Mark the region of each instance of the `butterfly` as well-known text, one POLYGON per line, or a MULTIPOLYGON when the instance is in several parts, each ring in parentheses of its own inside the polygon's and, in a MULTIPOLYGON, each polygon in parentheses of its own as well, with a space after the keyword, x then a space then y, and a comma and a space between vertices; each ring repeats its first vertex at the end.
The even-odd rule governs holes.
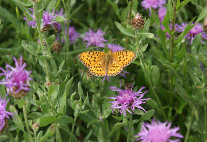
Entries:
POLYGON ((123 50, 115 52, 112 52, 110 49, 107 53, 99 51, 87 51, 82 53, 78 55, 79 60, 88 68, 90 73, 95 76, 101 77, 106 76, 115 76, 119 74, 123 69, 125 67, 131 63, 136 57, 136 55, 133 51, 127 50, 123 50))

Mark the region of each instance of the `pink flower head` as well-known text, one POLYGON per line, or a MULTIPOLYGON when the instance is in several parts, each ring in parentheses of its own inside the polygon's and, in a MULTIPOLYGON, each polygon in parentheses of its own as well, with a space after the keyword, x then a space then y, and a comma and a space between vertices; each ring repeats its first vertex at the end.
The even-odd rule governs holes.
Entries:
POLYGON ((167 122, 162 123, 158 121, 152 120, 152 122, 151 124, 147 123, 143 123, 142 128, 141 126, 141 131, 136 135, 139 136, 138 141, 147 142, 180 142, 180 140, 179 139, 175 139, 171 140, 170 137, 184 138, 183 137, 183 136, 177 132, 179 129, 179 127, 171 128, 171 123, 167 123, 167 122))
POLYGON ((111 52, 115 52, 125 49, 119 45, 115 44, 107 44, 108 48, 111 50, 113 51, 111 52))
MULTIPOLYGON (((74 43, 77 39, 78 38, 80 37, 80 34, 76 32, 75 28, 72 26, 70 26, 69 29, 69 36, 68 34, 70 42, 70 43, 74 43)), ((64 33, 67 34, 67 31, 64 33)))
POLYGON ((28 9, 33 13, 31 15, 28 11, 28 13, 31 17, 33 19, 30 21, 25 17, 22 19, 26 20, 29 26, 32 26, 32 28, 36 28, 36 22, 34 12, 35 11, 31 8, 28 9))
POLYGON ((143 0, 142 2, 142 6, 146 9, 152 9, 150 8, 156 9, 160 7, 166 3, 166 0, 143 0))
POLYGON ((55 13, 54 8, 52 13, 48 11, 44 11, 43 14, 43 27, 47 25, 50 25, 54 23, 55 21, 55 19, 57 15, 55 13))
POLYGON ((5 70, 2 68, 0 68, 0 70, 4 73, 0 73, 0 76, 5 76, 5 78, 0 81, 0 84, 5 84, 8 93, 18 94, 21 91, 26 92, 24 91, 29 91, 29 87, 30 85, 29 81, 33 80, 32 79, 30 76, 31 72, 24 69, 26 67, 26 63, 23 63, 23 60, 21 55, 19 61, 15 58, 13 58, 15 62, 15 66, 17 67, 13 67, 7 64, 6 65, 6 70, 5 70))
MULTIPOLYGON (((207 35, 203 30, 203 28, 201 24, 199 23, 197 23, 189 32, 189 33, 185 35, 185 38, 189 40, 190 40, 190 41, 192 45, 192 42, 197 34, 201 33, 201 35, 203 39, 207 40, 207 35)), ((183 23, 180 25, 176 24, 176 27, 177 31, 181 33, 182 32, 183 32, 187 25, 187 23, 183 23)), ((190 24, 192 25, 195 23, 190 24)), ((204 41, 201 42, 204 43, 204 41)))
POLYGON ((6 108, 8 101, 4 98, 3 100, 0 96, 0 132, 1 132, 3 128, 4 128, 6 123, 5 120, 5 119, 9 119, 9 116, 12 116, 13 118, 13 114, 7 111, 6 112, 6 108))
POLYGON ((162 22, 166 14, 167 10, 165 7, 160 7, 158 11, 158 15, 160 20, 160 22, 162 22))
POLYGON ((142 97, 149 91, 142 92, 142 90, 146 87, 139 88, 141 89, 137 92, 133 92, 132 89, 129 89, 123 90, 113 86, 112 86, 109 88, 113 91, 118 91, 119 93, 120 94, 114 97, 109 97, 109 99, 113 99, 115 101, 111 101, 112 105, 111 108, 113 108, 113 112, 115 109, 119 109, 117 110, 122 114, 123 112, 125 116, 126 115, 126 111, 130 113, 133 113, 130 111, 134 111, 136 107, 137 108, 144 111, 146 110, 142 107, 141 108, 141 104, 145 103, 145 101, 150 99, 151 98, 142 99, 142 97))
POLYGON ((99 29, 98 31, 97 29, 97 32, 92 31, 94 30, 89 29, 89 32, 86 32, 84 37, 83 38, 84 42, 85 40, 87 45, 86 46, 86 47, 93 46, 104 47, 105 44, 103 43, 107 41, 108 40, 105 40, 103 36, 105 33, 106 32, 101 32, 103 31, 99 29))

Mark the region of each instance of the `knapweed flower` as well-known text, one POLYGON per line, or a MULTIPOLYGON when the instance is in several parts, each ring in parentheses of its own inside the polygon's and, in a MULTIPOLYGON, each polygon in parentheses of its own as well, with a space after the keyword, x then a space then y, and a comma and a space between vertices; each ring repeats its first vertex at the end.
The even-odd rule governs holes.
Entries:
MULTIPOLYGON (((80 34, 76 32, 75 28, 72 26, 70 26, 69 29, 69 36, 68 34, 70 42, 70 43, 74 43, 77 39, 78 38, 80 37, 80 34)), ((67 30, 66 29, 65 34, 67 34, 67 30)))
POLYGON ((31 72, 24 69, 26 67, 26 63, 23 62, 22 56, 21 55, 19 60, 18 60, 15 58, 13 58, 15 62, 15 67, 9 66, 11 65, 6 64, 6 70, 5 70, 2 68, 0 68, 0 70, 4 73, 0 73, 0 76, 5 76, 5 78, 0 81, 0 84, 5 84, 5 85, 7 89, 7 93, 8 93, 17 98, 22 96, 25 95, 26 92, 29 91, 29 87, 30 85, 29 81, 33 80, 32 79, 30 76, 31 72))
POLYGON ((93 30, 89 29, 89 32, 86 32, 84 37, 82 38, 86 43, 87 44, 86 47, 93 46, 104 47, 105 44, 103 43, 107 41, 108 40, 105 40, 103 36, 103 35, 106 33, 101 30, 100 29, 95 32, 93 30))
POLYGON ((124 49, 124 48, 117 44, 107 44, 107 47, 111 50, 113 51, 111 52, 116 52, 124 49))
POLYGON ((160 7, 166 3, 166 0, 143 0, 142 2, 142 6, 146 9, 152 9, 150 8, 156 9, 160 7))
POLYGON ((158 11, 158 15, 160 20, 160 22, 162 22, 166 14, 167 10, 165 7, 160 7, 158 11))
POLYGON ((138 12, 132 20, 131 19, 131 24, 135 29, 139 29, 138 30, 143 28, 145 23, 144 18, 143 20, 142 14, 141 16, 138 12))
POLYGON ((183 136, 177 132, 179 129, 179 127, 171 128, 171 123, 167 123, 167 122, 162 123, 158 121, 152 120, 152 122, 151 124, 147 123, 143 123, 142 127, 141 128, 141 132, 140 132, 135 136, 139 136, 140 137, 136 140, 143 142, 177 142, 181 141, 179 139, 175 139, 171 140, 170 137, 184 138, 183 137, 183 136))
POLYGON ((3 100, 0 96, 0 133, 3 131, 7 124, 7 118, 8 120, 10 115, 11 116, 13 117, 13 114, 7 111, 6 112, 6 108, 8 101, 4 98, 3 100))
MULTIPOLYGON (((206 40, 207 40, 207 36, 206 32, 204 32, 201 24, 199 23, 197 23, 189 32, 189 33, 185 35, 185 38, 191 41, 190 42, 192 45, 192 42, 196 36, 197 34, 201 33, 202 38, 206 40)), ((187 23, 183 23, 180 25, 176 24, 176 27, 177 31, 181 33, 182 32, 183 32, 187 25, 187 23)), ((203 39, 201 42, 204 43, 203 39)), ((193 24, 194 23, 190 24, 193 25, 193 24)))
POLYGON ((36 22, 34 12, 35 11, 31 8, 28 9, 32 12, 32 14, 28 12, 28 13, 31 17, 30 16, 31 20, 30 21, 29 19, 25 17, 22 19, 26 20, 29 26, 32 26, 32 28, 36 28, 36 22))
POLYGON ((126 115, 126 111, 130 113, 133 113, 130 111, 134 111, 136 107, 137 108, 144 111, 146 110, 142 107, 141 108, 141 104, 146 103, 145 101, 150 99, 151 98, 142 99, 143 97, 148 91, 142 92, 143 89, 145 89, 145 87, 139 88, 141 89, 137 92, 133 92, 132 89, 129 89, 123 90, 113 86, 112 86, 109 88, 113 91, 118 91, 119 93, 120 94, 114 97, 109 97, 109 99, 113 99, 115 101, 111 101, 112 105, 111 107, 113 110, 114 111, 116 109, 122 114, 126 115))

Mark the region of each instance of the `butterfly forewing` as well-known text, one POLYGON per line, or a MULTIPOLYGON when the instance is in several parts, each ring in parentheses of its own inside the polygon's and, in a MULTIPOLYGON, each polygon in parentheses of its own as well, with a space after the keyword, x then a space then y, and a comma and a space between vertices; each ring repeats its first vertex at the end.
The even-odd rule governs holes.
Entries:
POLYGON ((98 51, 88 51, 84 52, 78 55, 79 60, 85 65, 85 66, 90 67, 96 64, 102 60, 103 60, 103 58, 106 54, 106 53, 98 51))
POLYGON ((119 51, 112 53, 112 58, 116 60, 117 63, 118 61, 118 65, 119 64, 123 67, 125 67, 131 63, 136 57, 136 54, 132 51, 126 50, 123 50, 119 51))

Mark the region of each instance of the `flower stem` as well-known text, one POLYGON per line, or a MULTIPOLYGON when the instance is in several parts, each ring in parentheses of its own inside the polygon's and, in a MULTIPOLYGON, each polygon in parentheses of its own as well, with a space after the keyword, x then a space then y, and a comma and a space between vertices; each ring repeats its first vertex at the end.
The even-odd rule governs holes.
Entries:
POLYGON ((59 129, 57 123, 56 124, 56 133, 57 131, 56 135, 59 142, 63 142, 62 141, 59 129))
POLYGON ((129 120, 127 121, 128 123, 128 128, 127 132, 128 132, 127 138, 127 142, 131 142, 133 139, 133 137, 132 128, 133 130, 132 125, 132 114, 129 114, 129 120))
POLYGON ((69 142, 72 142, 72 135, 73 137, 74 128, 76 123, 77 117, 79 115, 75 115, 74 122, 72 125, 72 129, 70 134, 70 138, 69 142))
POLYGON ((28 120, 27 116, 26 105, 24 103, 23 108, 23 113, 26 127, 26 129, 30 138, 30 142, 33 142, 31 135, 32 132, 29 130, 28 120))
POLYGON ((145 76, 149 84, 150 88, 151 91, 152 89, 152 92, 154 95, 156 99, 156 100, 158 103, 159 108, 161 108, 162 113, 165 120, 167 119, 167 118, 164 111, 163 107, 159 98, 155 90, 149 77, 147 72, 146 67, 143 61, 143 56, 141 52, 141 54, 140 61, 142 69, 143 69, 145 76))
MULTIPOLYGON (((173 11, 172 26, 172 35, 171 39, 170 54, 170 62, 173 63, 174 53, 174 49, 175 45, 174 40, 175 42, 175 33, 174 35, 175 31, 175 24, 176 10, 176 6, 177 2, 176 0, 173 4, 173 11)), ((173 91, 174 82, 174 78, 172 74, 172 73, 169 74, 170 80, 170 91, 171 89, 170 93, 171 91, 170 96, 170 103, 172 106, 173 100, 173 93, 172 95, 173 91)))

